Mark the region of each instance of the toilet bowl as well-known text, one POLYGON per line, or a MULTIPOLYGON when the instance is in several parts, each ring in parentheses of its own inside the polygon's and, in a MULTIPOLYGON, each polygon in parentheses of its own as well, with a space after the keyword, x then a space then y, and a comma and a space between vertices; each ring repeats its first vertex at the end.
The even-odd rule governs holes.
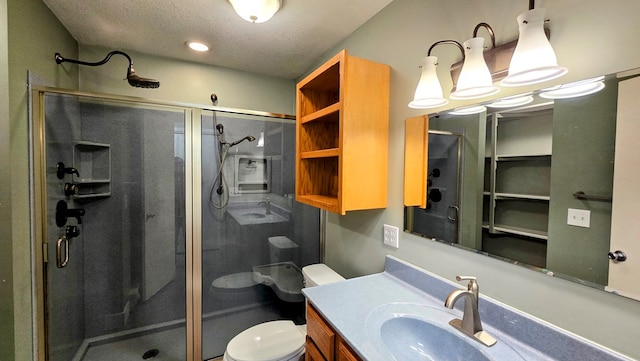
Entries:
MULTIPOLYGON (((223 361, 299 361, 304 354, 304 346, 306 334, 306 325, 295 325, 291 320, 282 320, 280 321, 270 321, 253 326, 237 335, 228 343, 227 348, 223 357, 223 361)), ((324 264, 315 264, 303 267, 302 272, 306 286, 311 287, 336 282, 345 279, 324 264)))
POLYGON ((235 304, 243 304, 256 302, 261 298, 259 284, 253 278, 253 272, 240 272, 225 275, 217 278, 212 281, 208 290, 210 297, 219 302, 229 302, 235 304))

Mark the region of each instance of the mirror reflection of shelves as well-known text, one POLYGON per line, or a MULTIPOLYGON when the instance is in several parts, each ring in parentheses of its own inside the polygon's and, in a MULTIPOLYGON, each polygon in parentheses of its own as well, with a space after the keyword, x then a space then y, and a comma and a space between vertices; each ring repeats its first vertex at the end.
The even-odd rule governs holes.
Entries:
POLYGON ((78 170, 79 176, 75 181, 78 187, 78 193, 74 196, 74 200, 91 199, 103 197, 107 197, 111 195, 111 158, 110 145, 108 144, 85 141, 76 141, 73 146, 73 167, 78 170))
POLYGON ((488 116, 487 137, 487 148, 485 152, 485 173, 483 199, 483 227, 488 234, 502 234, 545 242, 548 238, 550 179, 552 154, 553 112, 550 104, 543 104, 535 107, 495 113, 488 116))

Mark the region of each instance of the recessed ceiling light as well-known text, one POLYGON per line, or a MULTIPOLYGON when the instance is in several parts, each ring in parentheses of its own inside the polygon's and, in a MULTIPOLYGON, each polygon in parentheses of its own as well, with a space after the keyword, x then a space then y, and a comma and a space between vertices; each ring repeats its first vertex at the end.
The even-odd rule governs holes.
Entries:
POLYGON ((186 44, 188 47, 195 51, 200 52, 205 52, 209 50, 209 46, 201 42, 193 41, 187 41, 186 44))

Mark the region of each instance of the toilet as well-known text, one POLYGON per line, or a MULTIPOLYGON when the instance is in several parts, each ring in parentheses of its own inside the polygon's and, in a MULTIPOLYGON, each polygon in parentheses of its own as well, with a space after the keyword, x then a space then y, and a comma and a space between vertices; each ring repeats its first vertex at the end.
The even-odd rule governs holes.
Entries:
MULTIPOLYGON (((222 361, 298 361, 304 355, 305 349, 306 325, 295 325, 291 320, 280 320, 262 323, 252 327, 236 335, 228 344, 222 361)), ((324 264, 314 264, 303 267, 302 272, 306 287, 328 284, 345 279, 324 264)))

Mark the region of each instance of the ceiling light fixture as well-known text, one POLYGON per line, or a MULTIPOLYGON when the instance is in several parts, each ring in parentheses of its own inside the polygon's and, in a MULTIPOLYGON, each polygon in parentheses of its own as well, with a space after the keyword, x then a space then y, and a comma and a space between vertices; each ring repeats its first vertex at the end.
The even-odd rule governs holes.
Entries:
POLYGON ((500 84, 505 87, 524 86, 543 82, 558 78, 564 75, 568 72, 567 68, 559 66, 557 60, 555 53, 544 31, 544 22, 545 8, 534 9, 535 0, 530 0, 529 5, 529 10, 521 14, 516 18, 519 25, 519 36, 517 44, 509 65, 509 69, 507 77, 502 80, 500 84))
POLYGON ((195 41, 189 41, 185 44, 191 49, 198 52, 205 52, 209 50, 209 46, 201 42, 195 41))
POLYGON ((268 21, 280 8, 282 4, 282 0, 228 0, 238 15, 246 21, 254 23, 262 23, 268 21))

